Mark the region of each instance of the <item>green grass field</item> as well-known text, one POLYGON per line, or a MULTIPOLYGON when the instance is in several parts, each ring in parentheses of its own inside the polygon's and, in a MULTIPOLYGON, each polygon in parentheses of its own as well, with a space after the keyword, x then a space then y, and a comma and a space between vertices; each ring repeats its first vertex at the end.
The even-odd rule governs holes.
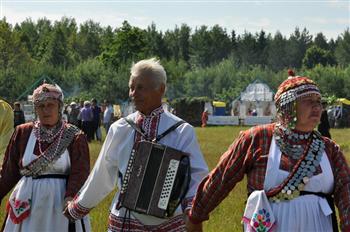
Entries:
MULTIPOLYGON (((204 230, 213 232, 220 231, 241 231, 242 226, 240 222, 244 207, 244 203, 246 199, 246 181, 244 180, 243 182, 239 183, 226 199, 210 214, 210 220, 204 223, 204 230)), ((222 154, 237 136, 240 131, 249 128, 247 127, 242 127, 223 126, 219 127, 196 128, 196 132, 202 151, 210 169, 214 167, 222 154)), ((114 192, 108 195, 90 214, 93 230, 94 231, 106 231, 109 211, 109 206, 114 196, 114 192)), ((342 150, 346 156, 348 161, 350 161, 350 129, 332 129, 331 132, 334 140, 341 146, 342 150)), ((92 166, 96 160, 102 144, 93 141, 90 145, 91 161, 92 166)), ((1 205, 0 212, 0 222, 2 222, 4 217, 6 199, 4 199, 1 205)))

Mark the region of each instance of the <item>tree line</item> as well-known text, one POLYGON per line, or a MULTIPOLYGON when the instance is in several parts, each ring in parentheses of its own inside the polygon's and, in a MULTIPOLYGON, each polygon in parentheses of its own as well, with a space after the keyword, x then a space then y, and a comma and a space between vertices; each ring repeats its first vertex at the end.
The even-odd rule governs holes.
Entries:
POLYGON ((4 18, 0 20, 0 92, 2 97, 10 101, 15 100, 40 77, 47 76, 56 81, 65 91, 69 97, 88 99, 94 97, 100 100, 108 99, 114 102, 120 102, 128 99, 128 88, 129 70, 132 63, 144 58, 157 57, 165 67, 168 75, 168 84, 167 99, 173 99, 184 97, 207 97, 211 99, 229 101, 234 99, 251 82, 257 79, 267 83, 274 91, 287 76, 287 69, 292 68, 300 75, 307 75, 316 80, 324 95, 350 98, 350 32, 348 27, 336 38, 327 39, 320 31, 314 38, 306 28, 302 29, 296 28, 290 36, 283 35, 278 31, 273 35, 262 30, 255 33, 246 31, 238 36, 234 30, 228 31, 218 25, 211 27, 203 26, 192 28, 185 24, 164 32, 157 29, 154 23, 143 29, 131 25, 125 20, 120 27, 112 28, 111 26, 103 27, 98 23, 90 20, 78 25, 74 18, 64 17, 58 21, 53 22, 45 18, 40 19, 35 22, 29 18, 20 23, 12 25, 4 18))

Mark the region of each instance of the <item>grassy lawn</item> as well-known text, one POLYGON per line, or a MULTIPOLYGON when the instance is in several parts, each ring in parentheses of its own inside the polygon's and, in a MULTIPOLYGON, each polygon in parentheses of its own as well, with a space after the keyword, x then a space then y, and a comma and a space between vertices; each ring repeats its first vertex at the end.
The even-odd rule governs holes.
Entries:
MULTIPOLYGON (((241 231, 242 227, 240 223, 244 208, 244 203, 247 197, 246 192, 246 181, 244 180, 243 182, 239 183, 226 199, 215 209, 210 216, 210 220, 204 223, 204 227, 205 231, 241 231)), ((202 151, 210 169, 214 167, 222 154, 237 136, 239 131, 249 128, 247 127, 242 127, 223 126, 219 127, 196 128, 196 132, 202 151)), ((106 231, 109 210, 109 206, 114 196, 114 191, 108 196, 94 209, 93 209, 90 215, 92 223, 93 231, 106 231)), ((350 161, 350 129, 332 129, 331 132, 334 140, 340 145, 342 150, 346 156, 348 161, 350 161)), ((91 161, 92 166, 96 160, 102 144, 93 141, 90 145, 91 161)), ((1 204, 0 213, 0 222, 2 223, 4 216, 6 201, 5 198, 1 204)))

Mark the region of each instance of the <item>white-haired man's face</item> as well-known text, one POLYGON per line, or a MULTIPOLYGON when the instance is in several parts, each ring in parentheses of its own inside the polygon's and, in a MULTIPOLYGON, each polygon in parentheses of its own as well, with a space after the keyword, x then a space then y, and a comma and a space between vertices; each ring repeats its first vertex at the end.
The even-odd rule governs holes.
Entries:
POLYGON ((154 82, 152 78, 148 76, 140 77, 136 77, 130 78, 129 85, 129 96, 133 102, 135 106, 136 110, 137 110, 146 115, 148 115, 155 109, 161 106, 161 100, 165 90, 164 84, 161 84, 159 88, 156 88, 154 82))

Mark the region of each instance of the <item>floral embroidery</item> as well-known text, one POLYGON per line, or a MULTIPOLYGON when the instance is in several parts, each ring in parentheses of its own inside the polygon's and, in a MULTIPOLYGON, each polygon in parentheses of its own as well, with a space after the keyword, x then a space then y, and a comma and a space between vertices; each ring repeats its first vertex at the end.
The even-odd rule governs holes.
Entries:
POLYGON ((9 201, 6 207, 8 213, 13 223, 18 224, 20 223, 29 216, 30 212, 31 204, 31 199, 26 200, 22 200, 14 198, 13 199, 9 199, 9 201))
POLYGON ((270 217, 270 213, 268 212, 264 209, 261 209, 257 212, 259 213, 254 213, 253 216, 252 220, 253 222, 253 226, 255 230, 255 231, 260 232, 264 232, 268 231, 268 230, 271 226, 270 217))
POLYGON ((15 206, 14 210, 15 210, 17 214, 19 214, 25 210, 25 209, 30 208, 31 204, 31 199, 28 199, 28 201, 23 201, 16 199, 14 201, 14 208, 15 206))

